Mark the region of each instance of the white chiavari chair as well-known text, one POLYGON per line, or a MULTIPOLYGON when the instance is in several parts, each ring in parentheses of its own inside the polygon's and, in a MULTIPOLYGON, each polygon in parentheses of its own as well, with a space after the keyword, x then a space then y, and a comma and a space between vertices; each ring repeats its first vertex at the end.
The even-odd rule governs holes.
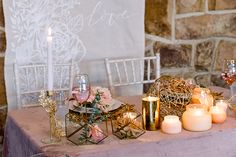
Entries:
POLYGON ((120 87, 136 85, 141 85, 141 88, 139 88, 139 91, 135 91, 135 93, 131 93, 128 95, 142 94, 143 90, 143 84, 148 84, 153 83, 156 79, 160 77, 160 55, 158 52, 155 56, 150 57, 134 58, 115 59, 111 59, 105 58, 105 61, 108 78, 109 87, 113 95, 118 96, 123 95, 121 94, 117 94, 116 89, 114 88, 120 87))
MULTIPOLYGON (((25 107, 39 106, 38 100, 39 96, 41 90, 46 90, 47 88, 47 66, 44 64, 19 65, 15 64, 14 64, 15 81, 17 97, 17 104, 19 109, 25 107)), ((72 64, 55 64, 54 67, 54 87, 53 87, 55 95, 54 96, 55 99, 64 99, 65 96, 68 95, 70 90, 72 86, 73 71, 72 67, 73 68, 72 64)))

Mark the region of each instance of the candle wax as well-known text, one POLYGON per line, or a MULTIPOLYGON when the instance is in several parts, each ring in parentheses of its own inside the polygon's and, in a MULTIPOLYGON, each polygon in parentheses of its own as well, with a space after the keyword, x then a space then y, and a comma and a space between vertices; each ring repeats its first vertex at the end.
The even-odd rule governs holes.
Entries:
POLYGON ((48 29, 47 43, 48 43, 47 61, 48 73, 48 91, 53 91, 53 62, 52 47, 52 30, 50 26, 48 29))
POLYGON ((211 115, 207 110, 205 106, 206 105, 200 104, 189 104, 191 105, 187 105, 186 110, 183 114, 182 118, 183 128, 190 131, 204 131, 210 129, 212 126, 212 119, 211 115))
POLYGON ((213 106, 210 108, 210 112, 212 116, 212 122, 215 123, 223 123, 226 119, 227 116, 225 110, 221 107, 217 106, 213 106))
POLYGON ((161 130, 165 133, 171 134, 175 134, 180 133, 182 129, 182 125, 180 121, 179 122, 179 117, 177 116, 171 115, 167 115, 169 116, 165 116, 161 126, 161 130))

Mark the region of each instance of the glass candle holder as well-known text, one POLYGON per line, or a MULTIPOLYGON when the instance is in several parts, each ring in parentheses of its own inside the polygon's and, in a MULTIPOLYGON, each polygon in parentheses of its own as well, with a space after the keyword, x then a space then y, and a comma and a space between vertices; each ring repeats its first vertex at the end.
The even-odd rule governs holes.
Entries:
POLYGON ((164 133, 171 134, 176 134, 181 132, 182 128, 182 123, 180 121, 178 116, 172 115, 167 115, 169 116, 165 116, 163 121, 161 125, 161 129, 164 133))
POLYGON ((70 112, 65 116, 66 130, 66 136, 68 140, 77 145, 92 144, 97 144, 104 140, 107 136, 108 138, 107 120, 106 115, 101 115, 103 114, 94 117, 92 121, 94 122, 89 122, 88 118, 89 118, 90 115, 86 113, 78 113, 80 112, 70 110, 70 112))
POLYGON ((196 89, 195 87, 192 94, 192 98, 191 102, 194 103, 199 104, 197 103, 201 104, 205 105, 205 106, 207 109, 208 111, 210 107, 213 106, 214 99, 212 95, 210 94, 210 90, 206 88, 202 88, 198 87, 196 89))
POLYGON ((112 133, 117 137, 120 139, 133 139, 137 138, 146 132, 142 129, 141 117, 142 118, 141 114, 136 110, 128 105, 126 105, 122 107, 118 110, 116 112, 112 113, 111 117, 112 133))
POLYGON ((229 107, 229 102, 227 100, 219 99, 221 100, 216 100, 215 105, 216 106, 218 106, 224 109, 224 111, 227 111, 228 105, 229 107))
POLYGON ((158 129, 159 129, 160 125, 160 99, 157 97, 153 97, 150 96, 142 98, 142 117, 143 127, 145 130, 154 131, 158 129))
POLYGON ((212 126, 212 119, 211 115, 207 110, 205 106, 206 105, 200 104, 190 104, 186 106, 186 110, 183 114, 182 118, 183 128, 190 131, 204 131, 209 130, 212 126))
POLYGON ((212 117, 212 122, 215 123, 223 123, 226 119, 227 116, 226 113, 225 109, 220 106, 213 106, 210 108, 210 112, 212 117))

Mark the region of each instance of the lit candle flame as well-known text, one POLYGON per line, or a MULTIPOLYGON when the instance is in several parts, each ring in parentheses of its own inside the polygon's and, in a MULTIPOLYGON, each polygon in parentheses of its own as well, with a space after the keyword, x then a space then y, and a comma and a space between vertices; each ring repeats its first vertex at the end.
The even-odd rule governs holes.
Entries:
POLYGON ((48 29, 48 36, 51 36, 52 34, 52 30, 50 26, 48 29))

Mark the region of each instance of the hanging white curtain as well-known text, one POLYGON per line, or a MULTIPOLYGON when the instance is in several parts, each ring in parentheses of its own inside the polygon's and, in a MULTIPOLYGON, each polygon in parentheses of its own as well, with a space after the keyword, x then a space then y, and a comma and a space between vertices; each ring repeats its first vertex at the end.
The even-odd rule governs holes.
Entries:
MULTIPOLYGON (((5 78, 8 104, 10 110, 16 108, 16 95, 15 82, 13 68, 13 64, 23 65, 41 63, 46 65, 47 57, 47 30, 49 26, 52 28, 53 34, 52 51, 54 64, 59 63, 69 63, 73 61, 78 65, 81 61, 80 68, 81 72, 88 73, 92 84, 107 85, 107 81, 105 71, 105 67, 103 62, 103 58, 108 57, 131 56, 144 56, 144 0, 67 0, 3 0, 3 4, 5 17, 5 27, 7 42, 7 47, 5 61, 5 78)), ((54 82, 57 82, 57 77, 54 77, 54 82)))

